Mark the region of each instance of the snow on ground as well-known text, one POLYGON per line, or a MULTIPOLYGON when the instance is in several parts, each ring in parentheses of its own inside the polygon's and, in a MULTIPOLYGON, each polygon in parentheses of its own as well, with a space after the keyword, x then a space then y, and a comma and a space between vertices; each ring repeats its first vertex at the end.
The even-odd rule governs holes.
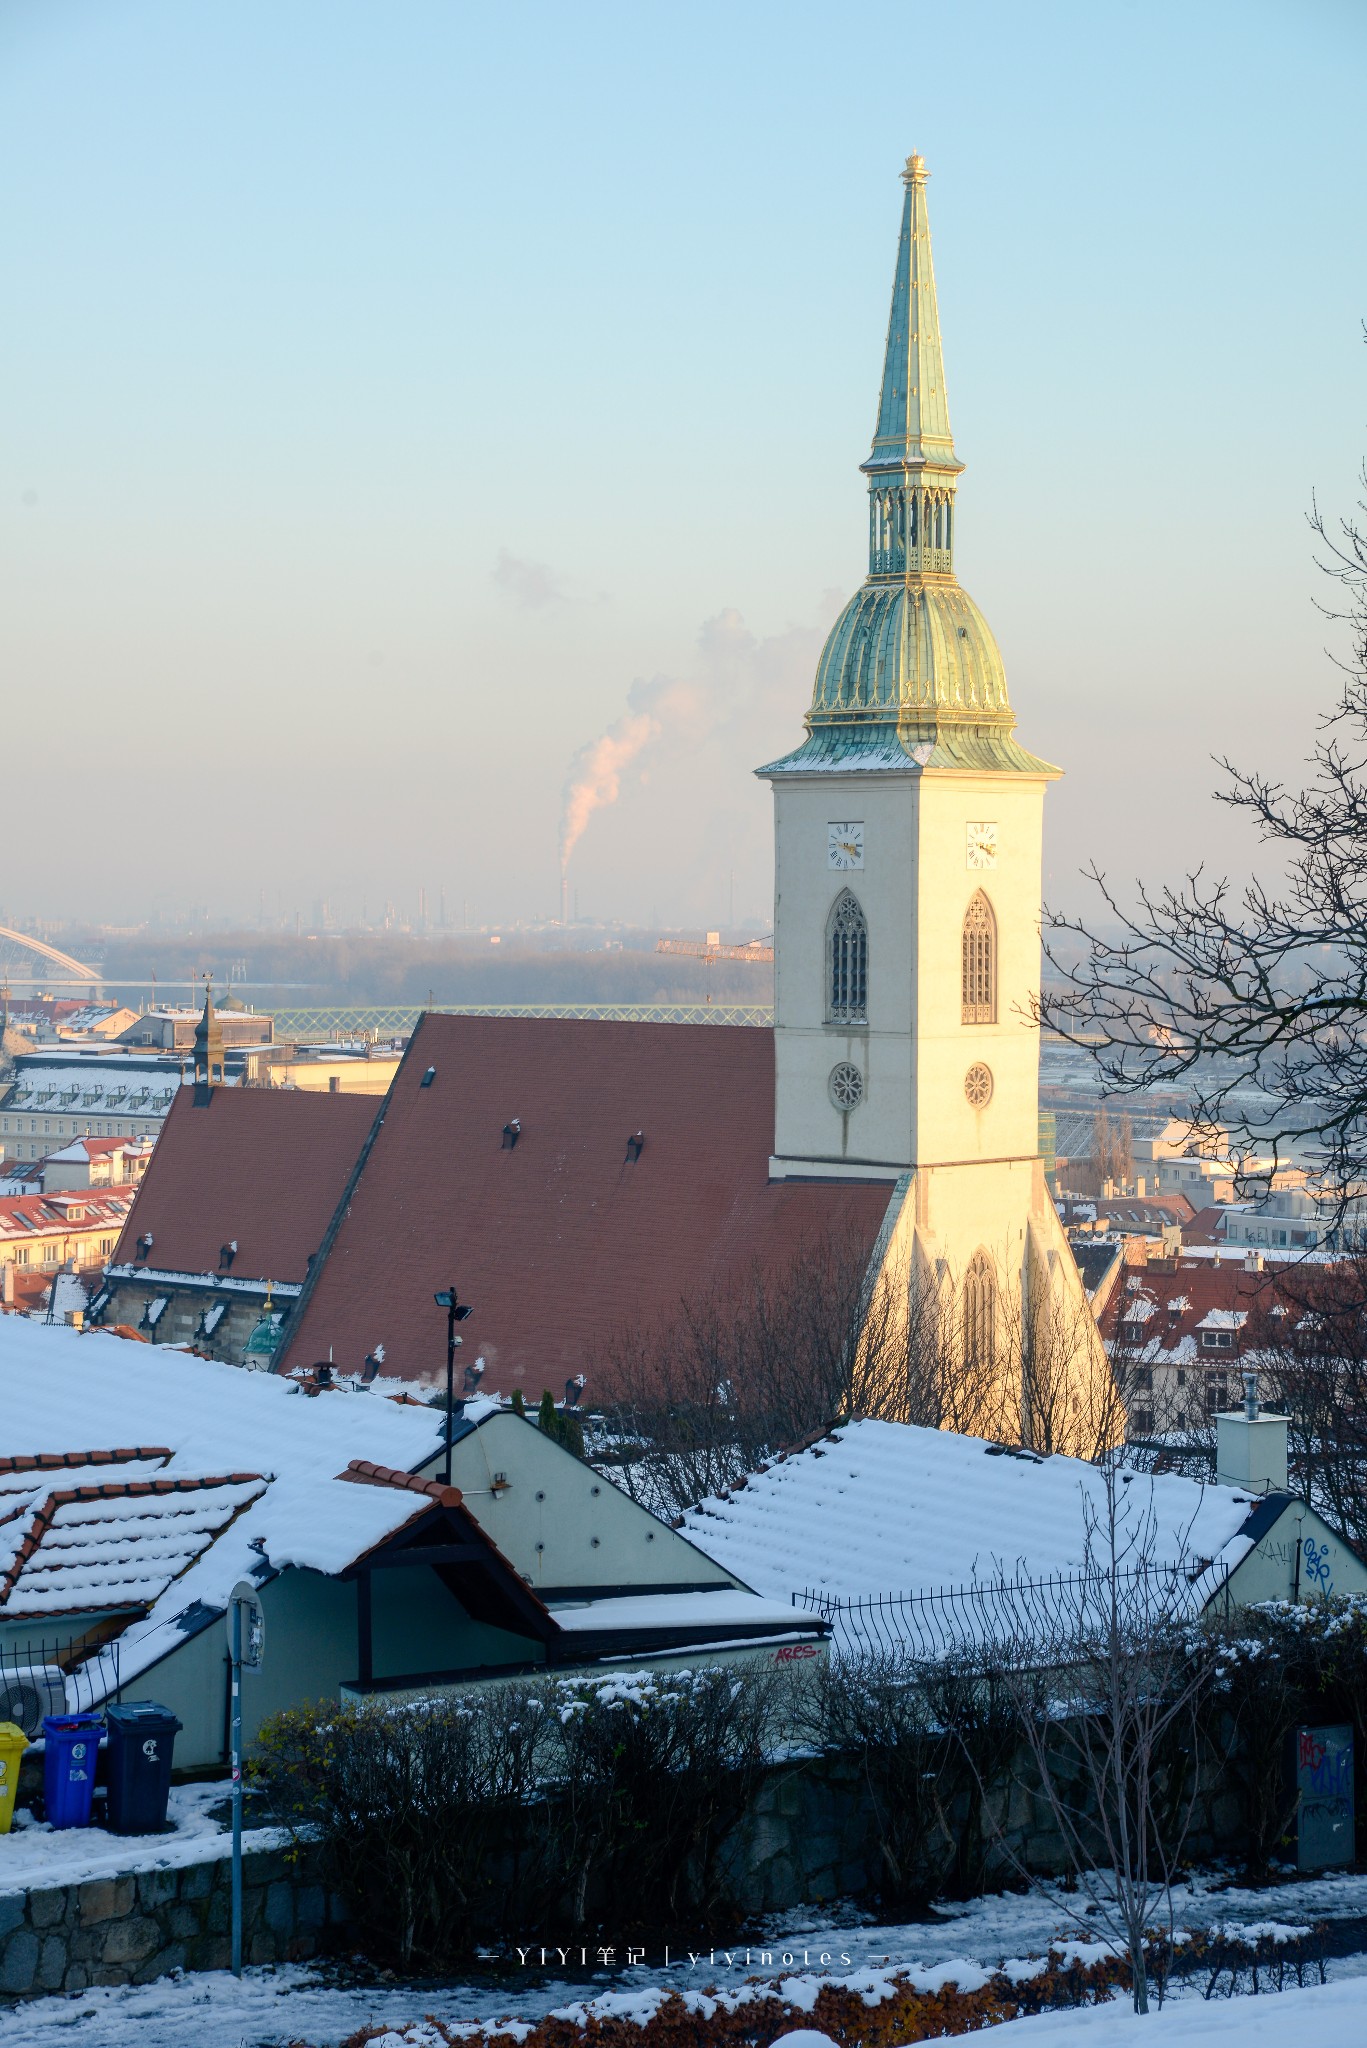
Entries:
POLYGON ((1314 2048, 1361 2048, 1364 2032, 1364 1988, 1360 1977, 1251 2000, 1246 1997, 1208 2002, 1188 1997, 1173 2001, 1140 2020, 1127 2001, 1013 2021, 1012 2048, 1142 2048, 1236 2048, 1286 2048, 1287 2041, 1314 2043, 1314 2048))
MULTIPOLYGON (((147 1870, 180 1867, 231 1855, 231 1832, 210 1816, 210 1808, 223 1805, 227 1786, 221 1782, 171 1787, 167 1816, 175 1832, 133 1837, 116 1835, 98 1827, 58 1830, 45 1823, 38 1823, 21 1807, 9 1834, 0 1836, 0 1896, 147 1870)), ((278 1848, 289 1837, 282 1828, 244 1830, 244 1850, 250 1851, 278 1848)))
MULTIPOLYGON (((748 1950, 742 1945, 700 1956, 696 1962, 671 1955, 670 1967, 652 1953, 635 1969, 546 1976, 504 1957, 500 1981, 340 1984, 332 1972, 307 1966, 249 1970, 239 1984, 225 1972, 32 2001, 0 2015, 4 2048, 276 2048, 283 2041, 331 2048, 364 2024, 397 2026, 435 2013, 449 2024, 512 2016, 527 2020, 610 1991, 638 1997, 654 1988, 735 1987, 748 1976, 792 1968, 820 1969, 819 1956, 832 1955, 831 1975, 900 1962, 948 1977, 1075 1939, 1059 1894, 996 1895, 936 1915, 935 1921, 894 1926, 862 1925, 847 1907, 822 1916, 806 1908, 753 1929, 748 1950)), ((1190 1992, 1174 2001, 1157 2046, 1223 2041, 1217 2026, 1259 2044, 1273 2036, 1248 2031, 1252 2022, 1277 2026, 1276 2046, 1311 2038, 1318 2048, 1358 2048, 1367 2004, 1367 1954, 1329 1962, 1330 1991, 1287 1991, 1282 1998, 1313 1998, 1312 2023, 1294 2023, 1277 1996, 1206 2004, 1190 1992), (1175 2031, 1178 2012, 1191 2014, 1192 2033, 1175 2031), (1236 2015, 1210 2024, 1206 2014, 1236 2015)), ((1300 1923, 1367 1916, 1367 1876, 1332 1874, 1259 1890, 1217 1889, 1214 1875, 1177 1894, 1179 1924, 1199 1928, 1214 1924, 1300 1923)), ((1070 2035, 1039 2030, 1078 2027, 1077 2048, 1108 2048, 1130 2037, 1128 2005, 1012 2023, 1023 2030, 1013 2048, 1068 2048, 1070 2035)))

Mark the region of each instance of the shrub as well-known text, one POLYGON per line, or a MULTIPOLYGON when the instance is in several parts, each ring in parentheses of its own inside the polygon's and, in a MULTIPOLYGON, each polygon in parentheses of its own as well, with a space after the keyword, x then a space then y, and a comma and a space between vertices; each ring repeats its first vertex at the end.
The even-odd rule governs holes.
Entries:
POLYGON ((477 1929, 501 1926, 536 1885, 537 1835, 532 1825, 548 1716, 545 1699, 536 1689, 507 1687, 447 1695, 410 1704, 326 1702, 285 1711, 263 1726, 254 1774, 281 1820, 318 1838, 328 1882, 346 1894, 377 1948, 405 1964, 435 1964, 467 1949, 477 1929))
POLYGON ((724 1837, 748 1807, 770 1753, 778 1684, 771 1673, 716 1666, 668 1674, 649 1673, 561 1682, 557 1702, 561 1759, 560 1813, 566 1861, 571 1874, 570 1917, 575 1928, 584 1926, 592 1892, 613 1903, 617 1928, 699 1925, 728 1907, 718 1854, 724 1837))
POLYGON ((580 1931, 610 1910, 615 1933, 695 1926, 726 1905, 718 1853, 725 1834, 747 1807, 768 1757, 776 1679, 771 1672, 711 1669, 469 1687, 410 1703, 317 1704, 285 1711, 263 1726, 254 1775, 281 1821, 318 1842, 328 1882, 346 1894, 373 1947, 407 1965, 434 1967, 459 1958, 491 1932, 545 1937, 568 1920, 580 1931))

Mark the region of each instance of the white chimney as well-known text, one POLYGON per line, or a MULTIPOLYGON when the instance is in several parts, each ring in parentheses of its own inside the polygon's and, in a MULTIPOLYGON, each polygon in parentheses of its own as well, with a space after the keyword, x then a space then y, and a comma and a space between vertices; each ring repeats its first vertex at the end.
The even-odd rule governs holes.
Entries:
POLYGON ((1288 1417, 1259 1409, 1256 1372, 1248 1371, 1244 1375, 1246 1393, 1243 1410, 1217 1413, 1216 1479, 1219 1483, 1257 1494, 1286 1492, 1288 1483, 1288 1417))

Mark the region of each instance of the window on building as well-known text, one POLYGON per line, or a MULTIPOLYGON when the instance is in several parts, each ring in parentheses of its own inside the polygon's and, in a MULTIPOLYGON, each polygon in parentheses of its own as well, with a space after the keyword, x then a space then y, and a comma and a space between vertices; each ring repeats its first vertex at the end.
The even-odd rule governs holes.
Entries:
POLYGON ((852 893, 845 889, 837 899, 831 911, 827 933, 828 985, 828 1022, 862 1024, 867 1021, 868 941, 867 925, 860 905, 852 893))
POLYGON ((992 1266, 985 1252, 979 1251, 970 1263, 963 1283, 963 1329, 965 1365, 990 1365, 995 1357, 996 1339, 996 1283, 992 1266))
POLYGON ((984 894, 978 890, 969 905, 962 926, 962 1022, 967 1024, 996 1022, 996 927, 992 910, 984 894))

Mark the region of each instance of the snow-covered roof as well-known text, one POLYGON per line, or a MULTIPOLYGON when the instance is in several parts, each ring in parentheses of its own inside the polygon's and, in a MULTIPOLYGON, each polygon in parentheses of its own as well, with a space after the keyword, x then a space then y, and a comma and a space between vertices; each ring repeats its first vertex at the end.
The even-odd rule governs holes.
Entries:
POLYGON ((1137 1294, 1129 1297, 1124 1303, 1120 1312, 1120 1319, 1126 1323, 1146 1323, 1157 1313, 1157 1305, 1151 1297, 1137 1294))
POLYGON ((150 1606, 202 1554, 240 1510, 259 1497, 268 1483, 264 1478, 190 1478, 159 1476, 110 1481, 107 1469, 94 1473, 69 1475, 69 1482, 52 1491, 43 1483, 0 1527, 0 1606, 8 1619, 150 1606))
MULTIPOLYGON (((684 1518, 683 1530, 704 1552, 760 1593, 776 1600, 808 1588, 840 1599, 961 1587, 996 1578, 1038 1579, 1075 1570, 1085 1562, 1089 1522, 1104 1510, 1104 1475, 1098 1467, 1074 1458, 1013 1453, 979 1439, 883 1421, 861 1419, 749 1476, 724 1496, 707 1499, 684 1518)), ((1127 1474, 1122 1483, 1125 1532, 1137 1536, 1152 1517, 1152 1563, 1214 1562, 1221 1578, 1245 1557, 1252 1542, 1240 1533, 1250 1514, 1250 1498, 1232 1489, 1171 1475, 1127 1474)))
MULTIPOLYGON (((81 1479, 106 1486, 110 1500, 109 1528, 98 1547, 94 1502, 73 1503, 71 1535, 91 1559, 81 1596, 62 1612, 91 1602, 94 1546, 113 1560, 133 1546, 149 1560, 141 1594, 107 1598, 110 1606, 151 1599, 146 1615, 132 1622, 119 1639, 119 1672, 125 1683, 175 1647, 185 1634, 186 1616, 224 1610, 233 1586, 264 1564, 338 1573, 432 1505, 425 1494, 340 1480, 350 1462, 361 1457, 406 1472, 430 1460, 439 1447, 440 1416, 425 1406, 350 1391, 308 1396, 296 1383, 174 1350, 133 1344, 107 1332, 82 1332, 10 1318, 3 1325, 3 1444, 11 1474, 0 1497, 0 1515, 13 1515, 19 1473, 11 1469, 24 1456, 124 1451, 124 1456, 94 1473, 66 1464, 32 1478, 24 1510, 27 1529, 49 1498, 83 1490, 81 1479), (184 1497, 184 1511, 156 1502, 168 1481, 213 1482, 184 1497), (140 1527, 131 1526, 129 1483, 157 1488, 139 1499, 140 1527), (160 1586, 152 1587, 154 1558, 166 1566, 160 1586)), ((14 1565, 18 1524, 0 1522, 0 1574, 14 1565)), ((0 1575, 0 1614, 9 1612, 0 1575)))
POLYGON ((679 1593, 666 1588, 656 1593, 577 1601, 569 1603, 551 1602, 551 1611, 560 1629, 570 1632, 610 1629, 631 1630, 661 1626, 695 1628, 735 1627, 739 1632, 761 1624, 784 1623, 797 1628, 807 1619, 786 1600, 767 1600, 744 1590, 721 1587, 703 1592, 679 1593))
POLYGON ((100 1063, 57 1059, 38 1065, 25 1055, 17 1067, 13 1088, 3 1102, 6 1110, 153 1116, 166 1114, 185 1078, 179 1065, 161 1064, 155 1068, 111 1058, 100 1063))
POLYGON ((1198 1329, 1221 1330, 1240 1330, 1246 1323, 1249 1317, 1245 1311, 1216 1308, 1208 1311, 1194 1326, 1198 1329))

